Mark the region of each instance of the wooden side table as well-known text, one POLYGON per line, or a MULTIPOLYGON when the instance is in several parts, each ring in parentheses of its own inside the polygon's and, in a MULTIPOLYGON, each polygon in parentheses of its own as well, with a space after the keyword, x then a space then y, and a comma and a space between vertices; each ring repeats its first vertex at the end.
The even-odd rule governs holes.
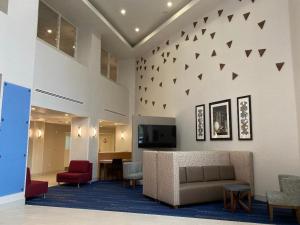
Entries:
POLYGON ((224 208, 229 210, 230 208, 231 212, 235 212, 238 206, 239 206, 247 212, 251 212, 252 202, 251 193, 251 189, 249 185, 238 185, 235 184, 231 185, 224 185, 224 208), (244 200, 246 197, 248 202, 246 203, 245 204, 244 200), (230 199, 229 203, 228 199, 230 199))

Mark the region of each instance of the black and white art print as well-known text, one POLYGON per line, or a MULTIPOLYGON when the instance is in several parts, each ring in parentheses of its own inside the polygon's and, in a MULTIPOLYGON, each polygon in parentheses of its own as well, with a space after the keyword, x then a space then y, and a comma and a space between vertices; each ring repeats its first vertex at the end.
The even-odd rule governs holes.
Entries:
POLYGON ((210 139, 213 140, 232 140, 232 133, 231 112, 231 100, 229 99, 227 100, 215 102, 209 104, 210 127, 210 139))
POLYGON ((249 94, 248 96, 244 96, 240 97, 237 98, 237 104, 238 124, 238 136, 239 140, 253 140, 252 127, 252 122, 251 101, 251 97, 249 94))
POLYGON ((205 105, 199 105, 195 107, 195 111, 196 125, 196 140, 199 141, 204 141, 206 140, 205 129, 205 105))

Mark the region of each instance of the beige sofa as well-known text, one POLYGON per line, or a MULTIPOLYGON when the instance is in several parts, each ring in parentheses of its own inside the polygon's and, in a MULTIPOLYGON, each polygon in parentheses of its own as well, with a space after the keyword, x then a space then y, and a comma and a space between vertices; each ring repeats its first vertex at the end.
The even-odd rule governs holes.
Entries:
POLYGON ((176 152, 144 151, 143 156, 143 194, 150 197, 174 206, 213 201, 222 199, 222 188, 224 184, 235 183, 242 184, 246 183, 250 185, 253 195, 254 193, 253 158, 253 154, 250 152, 236 151, 206 151, 176 152), (209 166, 229 166, 232 165, 234 169, 234 179, 226 180, 220 180, 209 181, 205 180, 197 182, 180 182, 180 171, 183 168, 197 167, 197 169, 209 166))

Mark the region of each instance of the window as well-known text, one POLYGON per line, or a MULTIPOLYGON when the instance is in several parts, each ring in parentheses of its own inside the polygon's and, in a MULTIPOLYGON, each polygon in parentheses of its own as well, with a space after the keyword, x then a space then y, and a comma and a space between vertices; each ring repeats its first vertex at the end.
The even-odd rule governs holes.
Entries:
POLYGON ((64 52, 69 55, 73 57, 75 56, 77 30, 72 24, 67 21, 59 14, 53 10, 44 3, 40 1, 39 7, 38 26, 38 31, 37 36, 48 43, 64 52))
POLYGON ((53 11, 47 6, 44 3, 40 2, 39 6, 38 25, 38 32, 37 36, 41 39, 52 45, 56 47, 58 43, 58 31, 59 15, 53 11))
POLYGON ((73 57, 75 56, 76 35, 76 28, 68 22, 65 19, 61 18, 60 35, 60 39, 59 46, 60 50, 64 51, 64 52, 73 57))
POLYGON ((117 70, 118 72, 117 63, 118 63, 117 59, 110 54, 104 50, 102 48, 101 53, 101 74, 106 77, 116 82, 117 80, 117 70))

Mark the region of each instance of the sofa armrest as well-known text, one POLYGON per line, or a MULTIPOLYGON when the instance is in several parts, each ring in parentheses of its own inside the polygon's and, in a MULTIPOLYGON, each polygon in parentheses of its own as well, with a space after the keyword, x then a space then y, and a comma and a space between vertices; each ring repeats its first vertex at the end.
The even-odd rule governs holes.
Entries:
POLYGON ((158 160, 157 161, 157 168, 158 196, 158 200, 164 202, 173 206, 177 206, 180 205, 179 192, 179 168, 178 163, 175 158, 176 158, 174 152, 159 152, 157 156, 158 160))
POLYGON ((152 198, 157 199, 157 152, 155 151, 144 151, 143 154, 143 194, 147 196, 152 198))

